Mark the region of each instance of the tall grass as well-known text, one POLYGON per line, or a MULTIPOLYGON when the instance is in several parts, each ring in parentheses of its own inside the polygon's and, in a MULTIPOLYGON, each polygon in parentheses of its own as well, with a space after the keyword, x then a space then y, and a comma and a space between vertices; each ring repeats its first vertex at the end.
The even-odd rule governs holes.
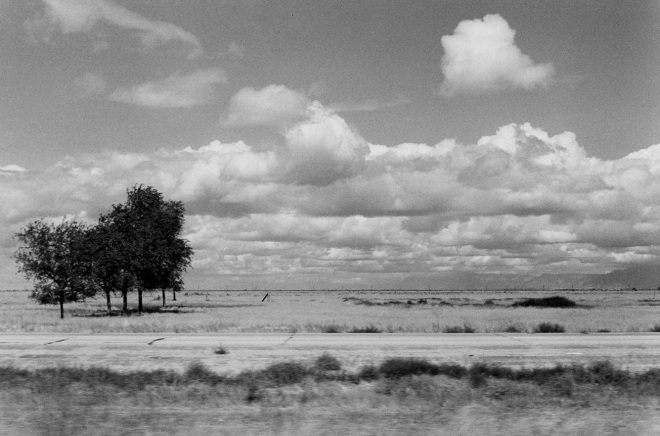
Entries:
POLYGON ((550 368, 514 369, 481 364, 471 365, 439 364, 420 359, 387 359, 379 365, 364 367, 355 372, 337 371, 332 355, 324 355, 310 362, 279 362, 257 371, 247 371, 234 376, 218 374, 197 363, 182 372, 162 371, 139 371, 120 373, 101 368, 57 368, 29 370, 0 367, 0 433, 5 434, 93 435, 138 434, 263 434, 292 435, 315 434, 443 434, 460 435, 483 434, 495 435, 554 434, 588 435, 596 430, 605 434, 652 434, 660 421, 656 417, 656 406, 660 400, 660 370, 654 369, 636 373, 617 368, 608 362, 598 362, 588 366, 558 366, 550 368))

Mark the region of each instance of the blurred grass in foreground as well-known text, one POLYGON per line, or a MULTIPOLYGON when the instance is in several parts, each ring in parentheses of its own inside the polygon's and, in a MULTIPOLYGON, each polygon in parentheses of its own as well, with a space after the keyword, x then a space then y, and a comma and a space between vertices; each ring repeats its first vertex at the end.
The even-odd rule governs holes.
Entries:
POLYGON ((259 434, 288 435, 360 434, 397 435, 416 434, 459 435, 487 434, 492 435, 643 435, 658 434, 660 419, 656 416, 660 402, 660 369, 653 369, 637 373, 619 369, 607 362, 598 362, 588 366, 557 366, 552 368, 516 369, 484 365, 464 366, 452 364, 435 364, 422 359, 388 359, 378 366, 364 367, 356 372, 343 371, 338 361, 327 364, 333 356, 323 355, 312 362, 279 362, 257 371, 247 371, 234 376, 219 375, 196 363, 181 373, 170 371, 142 371, 122 373, 102 368, 45 368, 32 371, 0 367, 0 432, 4 435, 148 435, 259 434))

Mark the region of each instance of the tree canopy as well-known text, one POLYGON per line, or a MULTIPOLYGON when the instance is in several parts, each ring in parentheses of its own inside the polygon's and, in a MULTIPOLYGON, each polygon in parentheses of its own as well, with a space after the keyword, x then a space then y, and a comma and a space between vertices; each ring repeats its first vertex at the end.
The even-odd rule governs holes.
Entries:
POLYGON ((176 201, 165 201, 161 193, 149 186, 140 185, 128 190, 126 203, 113 205, 110 212, 101 215, 96 226, 89 226, 73 221, 65 221, 60 224, 48 224, 43 219, 32 223, 15 236, 23 243, 16 254, 19 270, 37 283, 32 297, 42 304, 59 302, 63 318, 63 303, 94 295, 99 291, 105 292, 110 312, 110 294, 120 293, 123 297, 123 309, 127 309, 127 293, 137 289, 139 297, 139 310, 142 311, 142 290, 163 289, 163 302, 165 289, 179 290, 183 285, 182 274, 190 265, 193 251, 187 240, 180 238, 183 229, 185 210, 183 203, 176 201))

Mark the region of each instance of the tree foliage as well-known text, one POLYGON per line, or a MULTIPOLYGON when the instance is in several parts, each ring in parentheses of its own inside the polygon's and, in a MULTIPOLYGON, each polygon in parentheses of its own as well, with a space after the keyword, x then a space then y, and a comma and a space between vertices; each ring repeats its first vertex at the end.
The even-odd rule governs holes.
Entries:
POLYGON ((89 226, 73 221, 65 221, 58 225, 48 224, 43 219, 30 224, 15 236, 23 243, 16 254, 19 270, 36 283, 32 297, 41 303, 60 303, 62 317, 64 303, 93 295, 101 289, 107 298, 108 311, 110 311, 110 295, 120 293, 123 297, 125 311, 128 291, 137 290, 139 295, 139 310, 142 310, 142 290, 167 289, 180 290, 183 285, 182 275, 190 265, 193 251, 187 240, 180 238, 183 229, 185 210, 183 203, 176 201, 165 201, 161 193, 153 188, 140 185, 127 190, 127 202, 113 206, 109 213, 101 215, 96 226, 89 226))
POLYGON ((86 248, 85 235, 88 229, 84 224, 74 221, 65 221, 60 224, 48 223, 42 219, 28 224, 16 237, 22 244, 15 254, 19 267, 19 271, 24 273, 27 278, 36 281, 35 288, 31 297, 43 304, 60 304, 60 316, 63 317, 63 304, 94 295, 97 289, 92 278, 93 269, 89 258, 85 256, 86 248))

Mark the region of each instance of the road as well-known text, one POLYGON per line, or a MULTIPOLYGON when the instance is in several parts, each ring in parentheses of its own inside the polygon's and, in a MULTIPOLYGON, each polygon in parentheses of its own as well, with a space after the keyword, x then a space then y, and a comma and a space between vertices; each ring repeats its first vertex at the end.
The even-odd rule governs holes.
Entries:
POLYGON ((34 368, 48 366, 103 366, 118 370, 161 369, 184 370, 191 362, 198 361, 220 373, 235 373, 248 369, 262 368, 272 363, 290 360, 310 360, 327 351, 340 360, 346 369, 354 370, 366 364, 377 364, 390 357, 416 357, 438 362, 469 364, 479 362, 494 363, 517 367, 526 367, 576 363, 583 364, 605 359, 625 368, 639 370, 660 365, 660 334, 648 333, 622 334, 308 334, 111 334, 75 335, 71 334, 14 334, 0 333, 0 366, 9 365, 24 368, 34 368), (227 350, 228 354, 216 354, 215 350, 221 345, 227 350))

